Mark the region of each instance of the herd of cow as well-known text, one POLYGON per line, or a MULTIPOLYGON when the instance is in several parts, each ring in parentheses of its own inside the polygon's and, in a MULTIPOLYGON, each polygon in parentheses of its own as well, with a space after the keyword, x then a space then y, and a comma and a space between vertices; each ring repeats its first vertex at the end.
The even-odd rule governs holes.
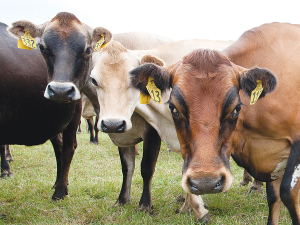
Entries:
POLYGON ((52 200, 62 199, 67 195, 68 175, 73 155, 77 146, 76 134, 82 116, 87 119, 97 116, 96 131, 106 132, 114 144, 118 147, 122 166, 123 178, 122 188, 116 204, 124 204, 130 200, 131 182, 135 165, 136 145, 143 140, 143 154, 141 169, 144 184, 139 208, 147 210, 152 207, 151 194, 151 182, 162 140, 167 145, 169 150, 180 153, 183 159, 182 179, 181 184, 187 195, 180 212, 184 212, 190 207, 198 221, 209 221, 210 215, 200 195, 223 192, 229 189, 233 180, 229 160, 231 155, 235 162, 257 180, 266 182, 267 200, 269 208, 268 224, 278 224, 281 204, 285 205, 289 211, 293 224, 300 224, 299 196, 300 192, 300 104, 300 75, 300 26, 286 23, 270 23, 247 31, 235 42, 216 42, 200 40, 174 41, 154 35, 138 33, 117 34, 113 36, 109 31, 101 27, 92 29, 70 13, 59 13, 51 20, 41 25, 37 25, 25 20, 13 23, 11 28, 0 22, 0 135, 1 173, 4 177, 11 172, 4 153, 9 144, 29 145, 39 145, 50 139, 53 146, 57 163, 57 175, 52 200), (39 51, 18 49, 18 41, 26 32, 38 41, 39 51))

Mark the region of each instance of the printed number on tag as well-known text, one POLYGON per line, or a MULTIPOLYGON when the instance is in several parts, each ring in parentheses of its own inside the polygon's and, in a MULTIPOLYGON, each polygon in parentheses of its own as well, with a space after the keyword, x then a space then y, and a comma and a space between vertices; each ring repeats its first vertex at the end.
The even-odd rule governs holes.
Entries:
POLYGON ((162 104, 161 94, 161 90, 157 88, 154 82, 154 79, 149 77, 148 83, 146 87, 151 97, 154 101, 155 102, 161 104, 162 104))
POLYGON ((257 80, 257 87, 252 91, 251 96, 250 105, 251 105, 255 104, 258 99, 260 96, 263 90, 262 86, 262 82, 259 80, 257 80))

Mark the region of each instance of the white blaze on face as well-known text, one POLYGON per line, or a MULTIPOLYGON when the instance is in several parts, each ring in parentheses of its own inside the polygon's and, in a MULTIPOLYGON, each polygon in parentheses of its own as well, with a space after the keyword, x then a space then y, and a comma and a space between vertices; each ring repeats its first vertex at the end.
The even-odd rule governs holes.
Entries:
POLYGON ((285 171, 285 169, 287 164, 287 160, 289 159, 285 159, 279 163, 278 164, 276 168, 271 174, 271 179, 273 180, 277 180, 278 178, 282 177, 285 171))
POLYGON ((300 165, 299 165, 294 168, 294 172, 292 176, 291 186, 291 190, 293 190, 295 186, 296 185, 298 180, 300 177, 300 165))

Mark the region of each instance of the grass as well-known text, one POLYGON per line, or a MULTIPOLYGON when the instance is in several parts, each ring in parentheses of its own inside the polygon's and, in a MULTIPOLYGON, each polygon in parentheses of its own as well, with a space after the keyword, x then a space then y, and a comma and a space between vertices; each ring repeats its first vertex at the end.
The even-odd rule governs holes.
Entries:
MULTIPOLYGON (((142 179, 140 173, 140 164, 142 156, 142 150, 136 159, 136 168, 132 183, 131 202, 124 206, 112 207, 118 197, 121 187, 122 177, 121 166, 117 149, 112 143, 107 135, 103 133, 99 134, 100 145, 89 144, 89 135, 83 127, 83 132, 78 135, 78 146, 72 162, 69 177, 69 196, 62 201, 54 202, 50 200, 54 191, 52 187, 56 177, 56 163, 53 149, 49 141, 43 145, 30 147, 20 146, 11 146, 14 161, 10 164, 14 177, 0 180, 0 224, 194 224, 195 218, 193 213, 181 214, 175 214, 176 210, 183 204, 177 200, 179 195, 185 195, 180 185, 181 177, 182 159, 179 154, 167 153, 164 143, 161 150, 152 182, 152 199, 154 207, 152 213, 146 213, 137 209, 142 190, 142 179)), ((264 184, 263 194, 255 193, 247 195, 249 187, 237 187, 243 176, 243 170, 231 162, 231 168, 235 179, 231 188, 227 192, 219 194, 202 196, 207 205, 212 217, 210 224, 267 224, 268 209, 264 184)), ((280 219, 280 224, 292 224, 287 208, 282 207, 280 219)), ((139 149, 143 148, 140 143, 139 149)))

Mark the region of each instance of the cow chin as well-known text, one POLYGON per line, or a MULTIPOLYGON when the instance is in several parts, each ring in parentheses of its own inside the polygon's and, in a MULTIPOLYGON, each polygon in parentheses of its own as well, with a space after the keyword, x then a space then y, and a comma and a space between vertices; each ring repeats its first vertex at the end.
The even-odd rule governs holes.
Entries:
POLYGON ((212 194, 219 193, 225 191, 229 189, 232 183, 233 179, 231 172, 226 167, 222 167, 220 170, 212 172, 193 172, 192 168, 188 168, 188 170, 184 173, 183 174, 181 184, 183 188, 186 192, 191 193, 197 195, 208 194, 212 194))
POLYGON ((67 103, 73 101, 79 100, 81 97, 80 91, 78 89, 75 84, 74 84, 70 82, 57 82, 51 81, 47 86, 44 93, 44 97, 51 100, 62 103, 67 103))

